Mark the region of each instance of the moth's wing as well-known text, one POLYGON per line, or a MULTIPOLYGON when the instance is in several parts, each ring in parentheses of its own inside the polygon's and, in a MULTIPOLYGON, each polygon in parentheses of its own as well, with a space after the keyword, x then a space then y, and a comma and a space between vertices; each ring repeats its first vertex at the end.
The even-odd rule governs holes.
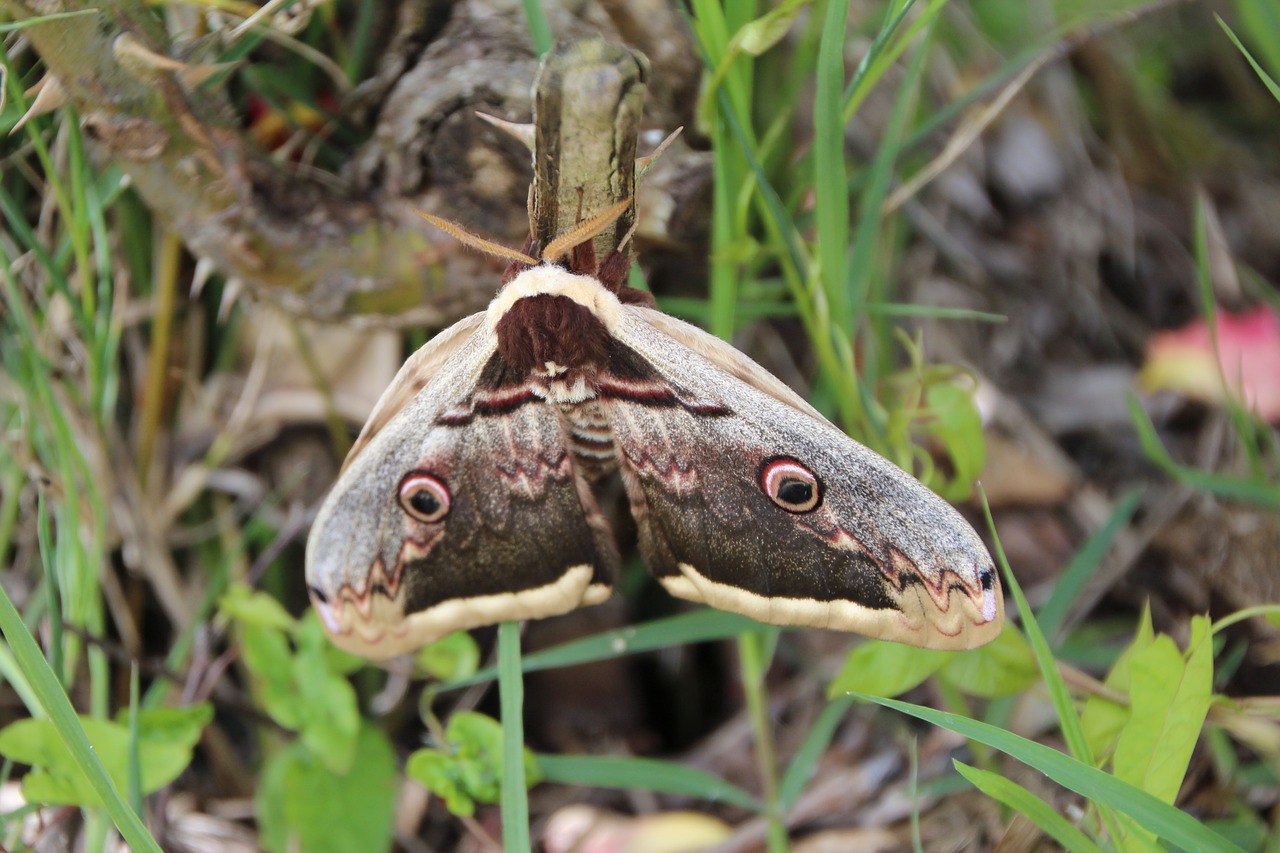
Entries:
POLYGON ((827 627, 936 648, 970 648, 992 639, 1003 624, 1003 604, 998 577, 981 539, 954 508, 896 466, 843 434, 751 360, 699 329, 646 308, 627 306, 613 335, 642 365, 626 367, 631 380, 616 382, 605 396, 612 415, 621 473, 639 529, 641 550, 651 570, 672 594, 775 624, 827 627), (789 466, 792 459, 817 477, 819 503, 811 511, 793 512, 778 506, 765 491, 764 475, 776 463, 789 466))
POLYGON ((459 350, 483 325, 487 313, 478 312, 463 319, 439 333, 407 359, 376 403, 356 440, 349 451, 343 466, 343 471, 372 439, 410 402, 459 350))
POLYGON ((455 329, 427 345, 400 374, 377 408, 378 426, 371 425, 318 514, 308 540, 306 575, 312 598, 336 645, 375 659, 413 650, 452 631, 508 620, 554 615, 607 598, 618 563, 616 544, 584 478, 577 472, 558 411, 516 387, 490 387, 503 373, 492 332, 470 319, 461 334, 455 329), (408 476, 440 486, 448 511, 436 521, 420 521, 402 507, 401 488, 408 476))
POLYGON ((783 404, 825 424, 831 424, 818 410, 786 384, 727 342, 679 319, 658 311, 636 306, 642 313, 641 318, 644 323, 662 333, 690 351, 706 359, 731 376, 753 386, 783 404))

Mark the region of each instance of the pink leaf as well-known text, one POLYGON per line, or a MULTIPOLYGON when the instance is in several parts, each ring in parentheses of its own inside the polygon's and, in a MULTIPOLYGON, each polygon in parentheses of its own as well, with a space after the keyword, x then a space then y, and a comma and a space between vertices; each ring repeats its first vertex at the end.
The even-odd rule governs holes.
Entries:
POLYGON ((1156 333, 1148 342, 1145 363, 1137 379, 1145 391, 1172 390, 1204 403, 1221 403, 1229 393, 1268 422, 1280 422, 1280 319, 1264 305, 1248 313, 1234 314, 1218 311, 1216 319, 1217 359, 1208 326, 1199 318, 1180 329, 1156 333))

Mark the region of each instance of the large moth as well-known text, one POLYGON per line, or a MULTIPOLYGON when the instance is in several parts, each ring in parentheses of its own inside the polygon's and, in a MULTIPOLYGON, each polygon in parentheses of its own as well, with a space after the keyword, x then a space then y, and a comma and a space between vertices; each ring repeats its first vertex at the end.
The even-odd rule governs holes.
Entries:
POLYGON ((590 241, 621 209, 598 216, 535 257, 517 252, 491 305, 436 336, 408 360, 380 399, 315 520, 307 546, 306 575, 311 597, 335 643, 356 654, 386 659, 456 631, 501 621, 551 616, 607 599, 620 565, 619 550, 592 487, 600 477, 618 471, 638 529, 638 549, 657 580, 675 596, 772 623, 848 630, 931 648, 966 649, 993 639, 1003 623, 1003 599, 991 558, 976 533, 952 507, 895 465, 845 435, 796 393, 732 346, 653 307, 649 295, 625 286, 628 259, 618 252, 597 262, 590 241))

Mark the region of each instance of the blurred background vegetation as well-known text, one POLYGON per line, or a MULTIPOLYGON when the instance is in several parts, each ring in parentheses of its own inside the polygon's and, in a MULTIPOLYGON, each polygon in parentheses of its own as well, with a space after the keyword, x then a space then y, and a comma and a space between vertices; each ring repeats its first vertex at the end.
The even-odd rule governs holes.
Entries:
POLYGON ((1280 850, 1280 474, 1280 146, 1280 9, 1274 1, 920 0, 514 3, 456 2, 0 2, 0 425, 0 630, 0 843, 7 849, 113 849, 117 832, 136 850, 484 850, 533 842, 550 851, 579 849, 862 850, 1280 850), (514 246, 525 238, 528 153, 473 112, 527 122, 537 55, 552 42, 597 35, 633 46, 652 63, 642 148, 685 126, 639 192, 638 277, 664 308, 735 342, 851 432, 962 506, 1008 557, 1011 625, 993 646, 960 654, 925 652, 820 631, 781 631, 667 600, 634 559, 613 602, 525 629, 527 799, 501 790, 492 630, 451 637, 412 659, 377 668, 332 650, 305 604, 301 551, 310 520, 356 430, 404 357, 432 334, 491 299, 500 270, 428 229, 411 212, 420 207, 514 246), (846 696, 908 699, 892 713, 846 696), (527 840, 500 820, 528 808, 527 840))

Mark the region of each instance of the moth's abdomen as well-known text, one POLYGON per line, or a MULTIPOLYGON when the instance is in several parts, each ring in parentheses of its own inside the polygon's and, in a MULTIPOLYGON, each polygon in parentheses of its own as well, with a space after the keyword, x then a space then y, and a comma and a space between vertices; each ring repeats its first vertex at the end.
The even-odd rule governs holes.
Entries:
POLYGON ((614 471, 617 466, 616 448, 614 434, 605 409, 598 399, 594 398, 577 404, 562 404, 560 408, 565 421, 569 438, 569 446, 579 470, 590 480, 596 480, 614 471))

